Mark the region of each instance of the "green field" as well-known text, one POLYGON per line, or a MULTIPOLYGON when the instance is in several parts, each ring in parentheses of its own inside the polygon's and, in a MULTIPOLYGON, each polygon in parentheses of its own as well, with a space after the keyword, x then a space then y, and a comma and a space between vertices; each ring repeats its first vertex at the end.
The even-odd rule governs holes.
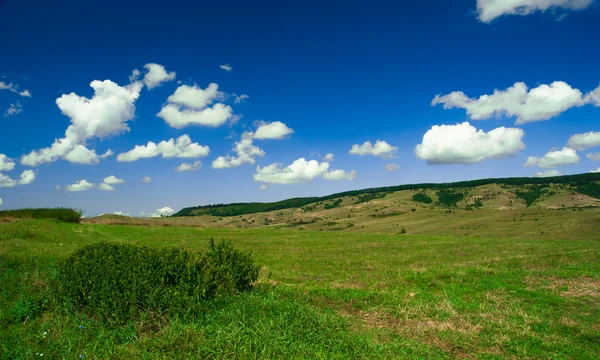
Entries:
MULTIPOLYGON (((142 358, 427 358, 599 358, 600 351, 600 235, 590 232, 581 239, 512 239, 501 233, 494 237, 377 234, 358 231, 303 231, 265 227, 261 229, 209 228, 190 226, 124 226, 96 224, 83 225, 36 219, 0 223, 0 359, 16 359, 36 357, 77 359, 81 358, 123 359, 142 358), (259 280, 252 291, 207 303, 203 316, 170 318, 142 318, 124 326, 111 326, 66 310, 54 300, 52 286, 59 262, 80 247, 101 241, 145 245, 153 247, 178 246, 192 250, 205 250, 211 237, 231 240, 234 247, 252 252, 256 261, 263 266, 259 280)), ((572 216, 587 212, 557 211, 572 216)))

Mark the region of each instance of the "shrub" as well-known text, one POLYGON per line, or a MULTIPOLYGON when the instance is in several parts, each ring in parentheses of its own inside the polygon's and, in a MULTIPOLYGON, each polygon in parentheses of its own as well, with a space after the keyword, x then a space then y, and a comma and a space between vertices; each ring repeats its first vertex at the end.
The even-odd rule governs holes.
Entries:
POLYGON ((402 227, 401 230, 401 234, 405 234, 407 232, 406 228, 402 227))
POLYGON ((421 203, 431 204, 433 201, 433 199, 426 194, 422 192, 421 192, 413 195, 412 199, 417 202, 423 202, 421 203))
POLYGON ((176 248, 156 249, 123 244, 99 243, 87 246, 73 253, 61 266, 58 280, 59 286, 59 295, 65 303, 75 309, 114 323, 121 323, 134 319, 144 312, 154 312, 171 315, 193 312, 204 301, 226 294, 232 294, 247 290, 258 277, 259 266, 254 265, 250 255, 234 249, 229 243, 223 242, 217 244, 211 239, 208 253, 196 253, 176 248))
POLYGON ((447 189, 443 189, 439 191, 438 190, 437 194, 439 198, 439 204, 445 206, 449 207, 452 206, 456 206, 456 203, 464 199, 464 194, 459 192, 455 192, 447 189))
POLYGON ((25 208, 27 209, 8 210, 0 211, 0 217, 26 218, 47 219, 52 219, 65 222, 79 223, 82 216, 82 211, 70 208, 25 208))

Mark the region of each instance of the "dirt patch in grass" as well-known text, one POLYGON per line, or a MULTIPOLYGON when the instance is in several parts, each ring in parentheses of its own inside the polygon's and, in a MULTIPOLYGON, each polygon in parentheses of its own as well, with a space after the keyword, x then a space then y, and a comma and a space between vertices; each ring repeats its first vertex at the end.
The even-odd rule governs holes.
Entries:
POLYGON ((559 294, 564 297, 600 297, 600 279, 596 279, 587 277, 581 277, 577 278, 568 279, 554 278, 546 278, 538 279, 530 278, 526 279, 526 283, 529 284, 530 288, 539 288, 548 289, 559 294))

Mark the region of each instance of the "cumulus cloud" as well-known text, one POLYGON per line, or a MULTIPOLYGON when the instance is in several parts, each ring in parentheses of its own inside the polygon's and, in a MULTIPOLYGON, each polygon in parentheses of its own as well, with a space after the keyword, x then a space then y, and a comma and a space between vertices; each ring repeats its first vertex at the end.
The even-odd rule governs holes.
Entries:
POLYGON ((600 152, 596 152, 598 153, 590 153, 586 155, 587 158, 594 161, 600 161, 600 152))
POLYGON ((586 94, 585 99, 585 103, 593 105, 597 107, 600 107, 600 87, 599 85, 596 89, 586 94))
POLYGON ((538 172, 533 175, 536 177, 550 177, 559 176, 563 174, 560 171, 556 170, 549 170, 542 172, 538 172))
POLYGON ((179 129, 189 125, 200 125, 212 127, 216 127, 224 124, 227 120, 234 119, 233 111, 231 107, 220 103, 215 103, 212 107, 208 107, 215 102, 225 98, 225 93, 218 91, 218 84, 212 83, 205 89, 200 88, 196 85, 193 86, 183 85, 177 88, 175 92, 167 99, 168 103, 160 109, 162 110, 156 115, 164 120, 172 127, 179 129))
POLYGON ((585 150, 592 147, 600 146, 600 132, 589 132, 581 134, 576 134, 570 137, 567 143, 567 146, 575 150, 585 150))
POLYGON ((84 179, 78 181, 74 184, 68 185, 65 187, 67 191, 71 192, 75 192, 84 191, 92 189, 96 187, 95 184, 89 182, 84 179))
POLYGON ((129 78, 130 82, 136 82, 141 74, 141 73, 138 69, 134 69, 132 72, 132 73, 129 78))
POLYGON ((35 180, 36 176, 35 172, 31 170, 24 170, 17 181, 4 174, 0 174, 0 187, 13 187, 19 185, 26 185, 30 184, 35 180))
POLYGON ((97 156, 101 159, 105 159, 109 157, 114 155, 114 152, 110 149, 108 149, 105 153, 99 156, 97 156))
POLYGON ((225 156, 221 156, 214 160, 212 164, 212 168, 218 169, 238 167, 245 163, 254 164, 257 156, 261 157, 265 155, 265 151, 253 144, 252 133, 244 133, 241 140, 236 142, 233 151, 236 152, 237 156, 233 156, 229 155, 225 156))
POLYGON ((249 98, 249 95, 245 94, 238 95, 234 94, 232 95, 235 96, 234 103, 238 104, 241 103, 245 100, 249 98))
POLYGON ((477 12, 480 21, 488 23, 497 18, 506 15, 519 15, 524 16, 539 11, 543 12, 550 9, 559 8, 567 10, 581 10, 587 8, 592 4, 593 0, 477 0, 477 12))
POLYGON ((148 183, 152 182, 152 178, 148 176, 144 176, 142 180, 143 183, 148 183))
POLYGON ((525 148, 522 138, 525 134, 522 129, 500 127, 486 133, 482 130, 478 130, 467 122, 455 125, 436 125, 426 132, 421 143, 416 146, 415 151, 417 158, 427 161, 429 165, 440 164, 470 164, 493 158, 501 158, 514 155, 525 148))
POLYGON ((397 164, 389 163, 391 164, 386 164, 385 167, 386 170, 391 172, 396 171, 401 167, 397 164))
POLYGON ((232 71, 232 68, 230 64, 224 64, 219 66, 220 68, 226 71, 232 71))
POLYGON ((547 152, 543 157, 539 157, 529 156, 524 166, 526 167, 533 166, 537 166, 541 168, 552 168, 558 166, 573 164, 579 163, 580 159, 575 150, 568 147, 565 147, 561 150, 547 152))
POLYGON ((334 161, 334 154, 332 153, 327 153, 323 158, 323 160, 330 163, 334 161))
POLYGON ((590 173, 600 173, 600 167, 595 170, 591 170, 590 173))
POLYGON ((176 139, 176 140, 172 138, 166 141, 162 141, 157 144, 151 141, 146 144, 148 145, 137 145, 131 150, 127 152, 119 154, 117 157, 117 161, 122 162, 128 162, 135 161, 142 158, 152 158, 160 155, 164 158, 197 158, 207 156, 211 149, 207 146, 203 146, 197 143, 192 143, 192 141, 188 135, 184 134, 176 139))
POLYGON ((117 211, 112 213, 115 215, 117 215, 130 217, 131 215, 131 213, 127 212, 117 211))
POLYGON ((307 161, 304 157, 296 160, 290 165, 284 168, 280 164, 276 163, 263 167, 258 166, 254 175, 254 181, 275 184, 292 184, 310 182, 315 178, 322 177, 328 180, 352 180, 357 176, 355 171, 348 173, 342 170, 338 170, 328 171, 330 165, 326 162, 319 163, 316 159, 307 161))
POLYGON ((4 154, 0 154, 0 171, 11 171, 13 170, 15 166, 15 162, 4 154))
POLYGON ((176 171, 181 172, 190 171, 194 171, 200 169, 202 165, 201 161, 195 161, 195 162, 191 164, 189 163, 185 163, 185 162, 179 165, 176 169, 176 171))
POLYGON ((348 154, 361 156, 368 155, 376 156, 384 158, 390 158, 394 157, 394 152, 398 151, 398 147, 392 146, 385 141, 377 140, 374 146, 370 141, 366 141, 363 145, 354 144, 348 154))
POLYGON ((19 95, 23 97, 32 97, 31 92, 28 90, 24 90, 19 92, 19 95))
POLYGON ((154 213, 149 216, 151 217, 155 217, 168 216, 174 214, 175 212, 176 211, 169 207, 162 207, 164 208, 157 209, 154 213))
POLYGON ((443 104, 444 109, 461 108, 465 109, 472 120, 485 120, 490 118, 503 116, 512 117, 517 116, 516 125, 550 119, 573 107, 583 106, 585 102, 581 91, 573 88, 567 83, 558 80, 549 85, 542 85, 529 90, 525 83, 519 82, 505 90, 495 90, 492 95, 482 95, 477 99, 468 97, 462 91, 456 91, 446 95, 437 95, 432 101, 432 106, 443 104))
POLYGON ((106 191, 114 191, 115 189, 114 187, 110 185, 105 183, 101 183, 98 187, 99 190, 106 191))
POLYGON ((95 151, 96 150, 91 150, 80 144, 75 146, 73 149, 64 156, 64 159, 73 163, 80 164, 95 164, 99 163, 99 158, 95 151))
POLYGON ((115 184, 121 184, 125 182, 123 179, 120 179, 113 175, 109 175, 111 176, 106 177, 103 182, 106 184, 114 185, 115 184))
POLYGON ((4 115, 6 117, 19 114, 20 113, 23 111, 22 105, 17 100, 17 102, 10 104, 9 108, 6 111, 4 115))
POLYGON ((102 81, 94 80, 89 85, 94 89, 94 96, 89 99, 73 93, 63 95, 55 101, 57 105, 64 115, 70 118, 71 124, 66 130, 64 138, 57 139, 50 147, 29 153, 21 158, 21 164, 31 166, 39 166, 40 164, 53 162, 70 154, 69 159, 91 163, 97 162, 97 155, 86 149, 83 145, 87 139, 98 138, 102 139, 129 131, 127 122, 135 117, 135 102, 139 97, 142 85, 139 81, 123 87, 109 80, 102 81), (78 145, 82 146, 72 153, 78 145))
MULTIPOLYGON (((149 63, 144 66, 147 70, 147 72, 144 77, 143 80, 148 89, 152 89, 161 85, 162 83, 174 80, 176 76, 176 72, 167 72, 163 65, 153 63, 149 63)), ((139 75, 139 71, 136 76, 135 69, 131 76, 135 78, 139 75)))
POLYGON ((270 139, 282 139, 289 135, 294 133, 294 130, 290 128, 286 125, 280 121, 276 121, 268 123, 263 121, 261 121, 253 135, 255 139, 263 140, 270 139))
POLYGON ((19 91, 19 86, 11 83, 7 83, 2 81, 0 81, 0 90, 8 90, 23 97, 30 97, 32 96, 30 91, 28 90, 19 91))

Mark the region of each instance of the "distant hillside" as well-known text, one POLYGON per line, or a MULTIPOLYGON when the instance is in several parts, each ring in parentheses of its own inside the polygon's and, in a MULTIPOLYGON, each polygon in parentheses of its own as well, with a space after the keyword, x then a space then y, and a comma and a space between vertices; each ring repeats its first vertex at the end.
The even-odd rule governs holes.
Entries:
POLYGON ((172 216, 197 216, 201 215, 224 216, 235 216, 302 207, 311 204, 349 196, 358 197, 357 203, 364 202, 374 199, 383 197, 387 194, 399 191, 412 190, 438 190, 460 188, 472 188, 480 186, 493 184, 526 187, 516 193, 518 197, 524 200, 529 207, 537 200, 550 184, 561 184, 568 185, 579 193, 600 199, 600 185, 596 182, 600 181, 600 172, 574 175, 540 178, 523 177, 519 178, 494 178, 448 183, 432 183, 412 184, 365 189, 343 192, 321 197, 294 198, 276 202, 264 203, 257 202, 251 203, 243 203, 221 204, 191 207, 182 209, 172 216))

